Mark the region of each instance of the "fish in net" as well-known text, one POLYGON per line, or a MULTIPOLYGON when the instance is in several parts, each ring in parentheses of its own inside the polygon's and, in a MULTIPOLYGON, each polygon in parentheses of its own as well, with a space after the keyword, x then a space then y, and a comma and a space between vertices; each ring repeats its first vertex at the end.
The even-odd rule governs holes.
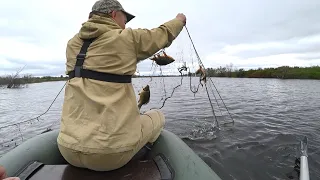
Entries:
POLYGON ((189 134, 190 139, 197 139, 202 136, 206 137, 208 134, 214 136, 213 131, 220 130, 221 125, 226 125, 235 122, 231 115, 216 86, 212 77, 208 77, 206 68, 203 63, 196 49, 186 26, 184 31, 177 38, 170 47, 161 50, 149 58, 138 64, 137 73, 138 80, 134 81, 141 86, 150 86, 150 103, 141 109, 142 113, 150 109, 162 109, 165 114, 175 114, 175 119, 196 119, 193 117, 197 117, 197 119, 192 126, 193 128, 189 134), (199 99, 195 97, 199 95, 199 99))

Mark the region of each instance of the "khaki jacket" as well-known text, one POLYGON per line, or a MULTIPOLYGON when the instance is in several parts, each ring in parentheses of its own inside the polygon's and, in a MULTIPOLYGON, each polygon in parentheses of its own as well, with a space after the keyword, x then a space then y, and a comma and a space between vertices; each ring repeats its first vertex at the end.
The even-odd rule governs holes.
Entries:
MULTIPOLYGON (((136 146, 141 137, 141 124, 139 120, 140 116, 135 93, 131 83, 118 83, 106 82, 89 79, 73 78, 67 82, 65 93, 60 130, 57 142, 61 145, 78 151, 93 153, 108 153, 121 152, 131 150, 136 146)), ((80 38, 85 39, 97 37, 88 49, 87 55, 83 65, 84 68, 97 71, 125 75, 133 75, 136 70, 136 66, 139 61, 146 59, 161 49, 169 46, 182 30, 183 26, 182 22, 176 19, 167 22, 156 28, 150 30, 144 29, 135 29, 127 28, 123 30, 110 18, 95 15, 83 24, 79 32, 72 38, 68 42, 66 52, 66 71, 68 72, 74 69, 76 61, 76 57, 79 52, 83 42, 80 38)))

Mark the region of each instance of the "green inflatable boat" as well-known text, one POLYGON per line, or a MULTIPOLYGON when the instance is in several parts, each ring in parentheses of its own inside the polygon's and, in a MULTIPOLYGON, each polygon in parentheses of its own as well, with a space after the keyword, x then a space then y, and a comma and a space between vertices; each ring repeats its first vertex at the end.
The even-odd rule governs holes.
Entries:
POLYGON ((151 149, 143 148, 133 160, 123 167, 114 171, 104 172, 98 172, 75 167, 67 163, 61 155, 58 149, 56 140, 58 135, 58 129, 41 134, 26 141, 0 158, 0 165, 5 167, 8 176, 17 176, 24 180, 87 180, 91 179, 102 180, 185 180, 220 180, 217 174, 178 137, 174 134, 166 130, 163 131, 158 139, 154 144, 151 149))

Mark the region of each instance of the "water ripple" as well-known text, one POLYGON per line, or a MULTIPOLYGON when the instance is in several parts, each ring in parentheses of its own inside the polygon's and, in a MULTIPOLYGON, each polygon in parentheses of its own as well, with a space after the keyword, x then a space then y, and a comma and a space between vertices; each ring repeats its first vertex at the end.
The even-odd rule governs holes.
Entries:
MULTIPOLYGON (((204 88, 199 88, 199 93, 194 96, 189 87, 189 79, 184 78, 182 86, 176 89, 172 98, 168 99, 162 109, 166 117, 165 128, 180 136, 223 180, 248 179, 258 180, 281 179, 298 179, 293 169, 297 151, 297 145, 303 136, 307 136, 309 141, 309 166, 311 179, 320 179, 320 130, 319 118, 320 114, 320 90, 319 81, 311 80, 296 80, 217 78, 212 78, 231 114, 236 123, 221 125, 221 130, 217 129, 212 111, 204 88)), ((65 82, 48 82, 46 83, 32 84, 22 89, 0 89, 0 110, 1 114, 0 121, 1 126, 32 118, 46 111, 54 98, 65 82)), ((48 113, 39 119, 31 123, 0 129, 0 153, 4 153, 18 145, 23 141, 44 131, 49 127, 55 129, 59 127, 59 122, 63 100, 63 91, 48 113)), ((162 105, 164 96, 163 82, 161 78, 152 78, 151 83, 149 78, 132 79, 136 93, 148 83, 151 89, 151 102, 141 108, 142 112, 162 105)), ((220 112, 218 106, 222 107, 222 102, 216 103, 212 95, 214 109, 218 120, 221 124, 232 121, 223 107, 220 112)), ((179 83, 180 78, 165 78, 167 96, 171 95, 172 88, 179 83)), ((196 84, 199 79, 192 79, 192 84, 196 84)))

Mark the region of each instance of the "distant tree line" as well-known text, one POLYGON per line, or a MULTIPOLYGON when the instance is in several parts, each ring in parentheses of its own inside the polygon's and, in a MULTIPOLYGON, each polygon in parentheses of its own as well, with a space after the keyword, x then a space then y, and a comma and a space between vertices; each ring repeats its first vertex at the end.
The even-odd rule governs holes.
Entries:
POLYGON ((215 77, 227 77, 248 78, 270 78, 291 79, 320 79, 320 66, 303 67, 299 67, 295 66, 296 67, 283 66, 275 68, 267 68, 261 69, 263 68, 245 70, 241 68, 242 69, 238 69, 234 68, 232 64, 229 64, 224 67, 212 68, 207 68, 206 71, 208 76, 215 77))
MULTIPOLYGON (((229 64, 224 67, 221 66, 217 68, 206 68, 207 76, 212 77, 224 77, 247 78, 269 78, 292 79, 320 79, 320 66, 303 67, 299 67, 295 66, 296 67, 283 66, 275 68, 267 68, 261 69, 263 68, 245 70, 242 68, 240 69, 234 68, 232 64, 229 64)), ((19 73, 21 70, 14 75, 0 76, 0 86, 6 86, 9 88, 17 88, 30 83, 38 83, 50 81, 64 81, 68 79, 68 76, 52 76, 34 77, 30 74, 20 76, 19 73)), ((134 78, 143 77, 153 77, 151 76, 145 76, 133 75, 134 78)), ((190 73, 183 75, 186 76, 194 76, 194 73, 188 72, 190 73)), ((169 77, 174 77, 180 75, 167 75, 169 76, 163 75, 169 77)))

